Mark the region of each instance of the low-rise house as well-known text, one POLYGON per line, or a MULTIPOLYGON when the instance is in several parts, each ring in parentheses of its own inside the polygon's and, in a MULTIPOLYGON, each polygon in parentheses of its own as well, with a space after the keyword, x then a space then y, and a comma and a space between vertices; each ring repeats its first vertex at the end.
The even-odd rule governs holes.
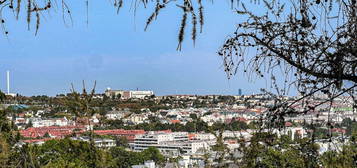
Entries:
MULTIPOLYGON (((287 135, 293 140, 299 137, 302 138, 306 137, 307 133, 307 131, 302 127, 286 127, 286 128, 281 130, 277 129, 273 129, 272 132, 273 133, 277 134, 279 136, 283 135, 287 135)), ((267 131, 269 130, 264 130, 267 131)))
MULTIPOLYGON (((93 141, 95 146, 101 148, 108 148, 115 147, 116 145, 116 141, 112 139, 104 138, 94 138, 93 141)), ((90 141, 90 138, 88 137, 73 137, 70 139, 74 140, 78 140, 88 142, 90 141)))
POLYGON ((143 165, 133 165, 132 168, 156 168, 155 162, 151 160, 147 161, 145 161, 143 165))
POLYGON ((135 124, 145 123, 143 122, 149 118, 145 115, 143 114, 142 114, 132 114, 129 118, 125 119, 135 124))
MULTIPOLYGON (((115 147, 116 145, 116 141, 112 139, 104 139, 96 138, 93 140, 96 147, 102 148, 106 148, 115 147)), ((17 144, 18 146, 22 146, 24 143, 28 143, 32 144, 41 145, 45 143, 46 141, 54 139, 55 138, 45 138, 41 139, 36 139, 24 140, 17 144)), ((77 140, 81 141, 90 142, 89 137, 74 137, 70 138, 73 140, 77 140)))
POLYGON ((14 124, 19 125, 17 126, 26 125, 27 123, 26 119, 21 117, 17 117, 15 120, 14 124))
POLYGON ((28 144, 32 144, 41 145, 45 143, 46 141, 54 139, 52 138, 44 138, 42 139, 36 139, 24 140, 18 143, 17 145, 21 146, 26 143, 28 144))
POLYGON ((209 133, 197 133, 193 135, 191 139, 194 140, 209 140, 207 141, 212 140, 216 140, 216 138, 213 134, 209 133))
POLYGON ((123 118, 125 115, 124 111, 118 111, 115 110, 107 112, 107 115, 106 113, 105 117, 110 120, 115 120, 123 118))

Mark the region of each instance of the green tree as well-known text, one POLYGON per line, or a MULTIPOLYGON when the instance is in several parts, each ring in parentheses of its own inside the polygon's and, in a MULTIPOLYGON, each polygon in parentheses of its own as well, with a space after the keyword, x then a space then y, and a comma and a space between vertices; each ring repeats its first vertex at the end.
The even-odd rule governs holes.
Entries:
POLYGON ((153 147, 149 147, 149 148, 143 151, 142 154, 146 162, 146 160, 153 160, 155 163, 160 164, 164 162, 165 160, 164 156, 163 156, 157 148, 153 147))
POLYGON ((3 102, 5 100, 6 96, 0 89, 0 102, 3 102))
POLYGON ((230 127, 232 131, 236 131, 248 129, 248 126, 245 122, 241 121, 235 121, 237 120, 233 121, 229 124, 229 128, 230 127))
MULTIPOLYGON (((71 93, 67 95, 65 102, 66 107, 68 108, 69 112, 75 115, 75 119, 77 123, 78 122, 80 121, 76 119, 85 119, 89 127, 90 147, 91 145, 92 152, 89 152, 90 156, 91 156, 90 160, 96 160, 97 155, 94 154, 96 149, 95 148, 93 138, 93 131, 90 119, 93 116, 97 113, 99 113, 99 109, 94 106, 95 104, 94 98, 96 85, 96 81, 94 82, 94 86, 89 93, 87 92, 86 87, 84 81, 83 82, 83 86, 82 93, 80 93, 76 92, 73 86, 73 83, 72 86, 71 93)), ((96 162, 88 162, 92 164, 90 167, 96 167, 96 162)))
POLYGON ((4 137, 5 136, 0 135, 0 164, 2 165, 6 165, 8 164, 11 151, 9 150, 11 150, 10 145, 4 137))
POLYGON ((112 167, 124 168, 128 168, 132 166, 133 165, 143 164, 144 162, 148 160, 152 160, 159 164, 163 163, 165 160, 164 156, 155 148, 151 147, 141 152, 134 152, 125 150, 123 147, 115 147, 110 149, 110 154, 113 159, 110 163, 114 166, 112 167))
POLYGON ((51 140, 47 141, 42 145, 37 147, 38 151, 37 155, 38 157, 38 161, 41 166, 46 166, 50 167, 57 164, 75 165, 81 167, 93 167, 93 165, 97 165, 99 161, 100 155, 99 149, 95 148, 93 149, 89 143, 82 141, 72 140, 68 138, 58 140, 51 140), (97 157, 93 157, 94 154, 97 157))
POLYGON ((308 141, 306 139, 300 140, 294 142, 284 136, 280 138, 276 136, 269 133, 256 133, 252 138, 248 145, 244 144, 246 142, 241 142, 242 148, 239 149, 243 155, 238 163, 242 167, 268 167, 272 168, 277 167, 284 167, 301 168, 308 167, 315 168, 319 167, 318 161, 318 157, 317 148, 316 144, 312 144, 308 141))
POLYGON ((139 155, 141 154, 137 152, 126 151, 124 148, 120 147, 115 147, 110 149, 111 156, 113 157, 112 164, 114 167, 123 168, 128 168, 132 166, 133 165, 141 164, 145 161, 143 157, 143 156, 139 155))
POLYGON ((192 113, 189 115, 190 117, 191 118, 194 120, 197 120, 198 119, 197 114, 192 113))
POLYGON ((128 140, 126 137, 122 136, 118 137, 116 139, 116 145, 122 147, 126 148, 129 147, 128 140))
POLYGON ((321 157, 321 161, 324 167, 329 168, 340 168, 353 167, 357 167, 357 146, 354 144, 348 144, 343 146, 341 151, 333 151, 333 150, 325 152, 321 157))

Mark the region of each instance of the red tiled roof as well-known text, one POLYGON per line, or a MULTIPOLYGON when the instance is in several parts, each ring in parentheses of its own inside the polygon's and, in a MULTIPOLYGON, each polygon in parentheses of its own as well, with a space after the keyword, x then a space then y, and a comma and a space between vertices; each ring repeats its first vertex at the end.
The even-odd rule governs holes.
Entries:
POLYGON ((132 135, 143 134, 146 132, 143 130, 129 130, 119 129, 115 129, 113 130, 94 130, 94 133, 100 135, 119 135, 123 136, 128 135, 132 135))
POLYGON ((293 124, 290 122, 285 122, 285 126, 288 127, 292 126, 293 124))
POLYGON ((52 136, 59 137, 63 137, 67 135, 69 135, 75 132, 75 130, 79 130, 79 132, 83 132, 85 131, 85 127, 83 126, 51 126, 49 127, 34 127, 28 128, 24 130, 21 130, 20 133, 22 136, 31 138, 42 137, 47 133, 52 136))
POLYGON ((346 130, 341 128, 332 128, 331 130, 332 132, 341 133, 345 134, 346 132, 346 130))
POLYGON ((196 135, 197 134, 188 134, 188 137, 190 140, 195 139, 196 135))
POLYGON ((176 123, 180 123, 182 121, 178 120, 171 120, 171 123, 174 123, 172 124, 176 123))
POLYGON ((235 119, 236 121, 247 122, 247 119, 246 119, 242 117, 239 117, 235 119))
MULTIPOLYGON (((25 130, 21 130, 20 133, 23 136, 29 138, 33 138, 42 137, 47 133, 51 136, 53 136, 57 138, 62 138, 73 133, 80 134, 86 132, 86 128, 83 126, 51 126, 49 127, 38 127, 36 128, 32 127, 25 130)), ((105 135, 122 136, 126 137, 129 141, 133 141, 135 139, 135 135, 141 134, 145 134, 147 132, 143 130, 129 130, 119 129, 115 129, 113 130, 94 130, 93 132, 98 135, 105 135)), ((164 130, 160 131, 156 131, 156 133, 169 133, 172 131, 170 130, 164 130)), ((40 141, 42 140, 27 140, 24 142, 28 142, 30 143, 40 141)), ((44 140, 50 139, 52 138, 48 138, 44 140)))
POLYGON ((169 133, 173 132, 169 129, 170 130, 165 130, 155 131, 155 133, 169 133))

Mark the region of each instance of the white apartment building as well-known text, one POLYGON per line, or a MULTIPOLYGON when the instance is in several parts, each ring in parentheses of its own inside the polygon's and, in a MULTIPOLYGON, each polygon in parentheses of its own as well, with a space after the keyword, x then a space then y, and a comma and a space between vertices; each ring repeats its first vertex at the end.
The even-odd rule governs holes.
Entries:
POLYGON ((69 121, 64 117, 65 118, 59 118, 47 119, 35 118, 31 118, 27 121, 30 122, 30 121, 32 122, 32 126, 35 127, 41 127, 58 126, 65 126, 69 125, 69 121))
POLYGON ((188 137, 188 133, 186 132, 161 133, 159 133, 149 132, 149 133, 141 135, 136 136, 133 144, 131 144, 133 150, 136 151, 142 151, 150 147, 154 147, 158 149, 163 155, 170 156, 178 156, 182 154, 193 154, 209 148, 209 146, 205 141, 201 140, 189 140, 188 137))

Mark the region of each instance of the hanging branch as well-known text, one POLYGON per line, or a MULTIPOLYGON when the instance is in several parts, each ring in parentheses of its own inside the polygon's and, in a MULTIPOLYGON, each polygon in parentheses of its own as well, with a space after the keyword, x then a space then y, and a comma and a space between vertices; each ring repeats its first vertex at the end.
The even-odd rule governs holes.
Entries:
POLYGON ((144 30, 145 31, 146 31, 148 27, 152 22, 152 21, 157 19, 158 13, 159 15, 160 10, 166 7, 166 5, 169 1, 165 3, 162 3, 162 4, 158 1, 157 0, 155 10, 150 16, 147 20, 144 30))
POLYGON ((201 0, 198 0, 199 6, 199 17, 200 29, 200 33, 202 33, 204 22, 204 21, 203 6, 201 0))
POLYGON ((193 41, 193 45, 195 46, 196 37, 197 31, 197 19, 195 14, 192 10, 190 13, 191 13, 192 24, 192 28, 191 37, 193 41))
MULTIPOLYGON (((184 39, 184 34, 186 33, 184 33, 186 25, 187 16, 187 12, 183 12, 185 13, 183 14, 180 26, 178 37, 178 45, 176 50, 180 51, 182 47, 182 43, 184 39)), ((183 10, 185 10, 184 8, 183 10)))

